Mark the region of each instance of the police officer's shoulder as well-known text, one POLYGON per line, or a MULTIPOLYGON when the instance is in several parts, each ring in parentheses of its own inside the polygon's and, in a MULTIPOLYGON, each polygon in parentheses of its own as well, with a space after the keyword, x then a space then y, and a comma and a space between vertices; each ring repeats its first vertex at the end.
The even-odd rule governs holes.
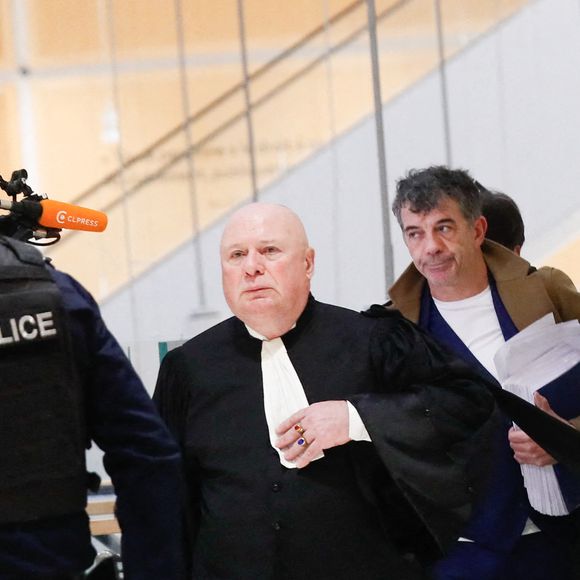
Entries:
POLYGON ((8 266, 16 265, 37 267, 43 265, 43 256, 36 248, 22 241, 16 240, 8 236, 0 235, 0 264, 8 266))
POLYGON ((98 308, 97 304, 89 291, 72 276, 56 268, 51 264, 47 264, 47 268, 50 272, 51 276, 62 294, 65 307, 70 308, 98 308))

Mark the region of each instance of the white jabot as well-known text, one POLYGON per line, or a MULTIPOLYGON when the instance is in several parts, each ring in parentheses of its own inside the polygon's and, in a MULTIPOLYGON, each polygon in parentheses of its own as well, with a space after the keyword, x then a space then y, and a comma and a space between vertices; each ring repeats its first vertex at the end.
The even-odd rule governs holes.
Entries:
MULTIPOLYGON (((284 344, 281 338, 268 339, 246 325, 247 330, 251 336, 262 341, 261 360, 263 387, 264 407, 271 445, 278 452, 282 465, 289 468, 296 468, 294 464, 284 459, 283 452, 276 447, 275 443, 279 436, 275 433, 277 426, 297 411, 309 406, 303 386, 288 355, 284 344)), ((349 435, 351 439, 362 441, 372 441, 358 413, 351 403, 347 402, 349 417, 349 435)), ((316 459, 321 459, 325 455, 321 453, 316 459)))
MULTIPOLYGON (((290 360, 283 342, 281 338, 268 339, 245 325, 250 335, 262 341, 261 362, 263 385, 264 407, 271 445, 279 453, 281 464, 288 468, 296 468, 294 464, 285 459, 282 451, 275 446, 276 440, 280 437, 275 433, 278 425, 297 411, 309 406, 302 384, 290 360)), ((322 453, 316 459, 323 457, 322 453)))

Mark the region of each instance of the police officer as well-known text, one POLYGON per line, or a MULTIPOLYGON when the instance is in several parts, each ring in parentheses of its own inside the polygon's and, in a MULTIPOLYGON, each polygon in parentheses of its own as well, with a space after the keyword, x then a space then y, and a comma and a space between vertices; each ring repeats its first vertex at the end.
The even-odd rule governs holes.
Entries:
POLYGON ((40 254, 31 246, 0 235, 0 579, 20 578, 72 579, 91 566, 95 555, 91 542, 88 517, 84 511, 87 489, 84 455, 85 442, 92 440, 104 451, 104 465, 112 480, 117 497, 117 515, 122 531, 121 547, 125 580, 183 578, 182 555, 183 538, 180 523, 182 488, 179 450, 156 412, 137 374, 102 320, 97 304, 86 290, 71 277, 45 264, 40 254))

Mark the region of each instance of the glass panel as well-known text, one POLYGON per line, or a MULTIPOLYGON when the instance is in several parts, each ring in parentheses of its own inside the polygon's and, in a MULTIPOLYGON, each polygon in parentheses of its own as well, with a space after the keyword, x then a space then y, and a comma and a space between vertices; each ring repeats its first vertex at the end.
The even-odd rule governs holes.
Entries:
POLYGON ((12 30, 12 18, 9 0, 0 0, 0 70, 10 68, 13 64, 13 54, 12 47, 13 43, 12 30))
POLYGON ((262 14, 263 21, 257 19, 258 8, 250 1, 250 18, 246 31, 254 33, 248 39, 250 67, 254 72, 251 85, 258 185, 262 188, 293 166, 300 162, 366 115, 372 107, 372 89, 366 27, 366 6, 364 2, 311 2, 306 6, 296 6, 297 11, 262 14), (284 59, 269 68, 263 67, 260 58, 269 39, 273 45, 277 34, 291 42, 294 48, 284 54, 284 59), (293 29, 288 26, 297 22, 301 26, 293 29), (263 22, 272 20, 273 24, 270 28, 263 22), (296 35, 291 39, 290 30, 296 35))
POLYGON ((277 56, 311 32, 322 27, 324 22, 351 4, 361 4, 360 0, 358 2, 353 0, 296 0, 292 2, 263 2, 263 0, 244 0, 244 6, 246 41, 248 52, 248 62, 250 73, 277 56))
POLYGON ((445 55, 448 59, 490 28, 509 16, 526 4, 528 0, 477 0, 477 2, 465 2, 465 0, 441 0, 441 14, 444 38, 445 55))
POLYGON ((219 66, 230 61, 239 63, 239 41, 237 7, 237 0, 181 0, 185 39, 188 53, 193 53, 197 55, 211 58, 213 62, 206 61, 205 65, 219 66))
POLYGON ((373 93, 367 10, 366 2, 361 2, 338 20, 329 22, 321 35, 319 42, 326 55, 322 70, 324 71, 326 87, 325 98, 327 108, 332 111, 332 136, 336 137, 369 115, 373 110, 373 93))
POLYGON ((171 59, 175 58, 176 36, 174 2, 166 0, 121 0, 111 2, 113 13, 112 14, 115 30, 116 55, 119 60, 149 57, 167 57, 171 59))
POLYGON ((438 65, 438 50, 433 6, 433 2, 428 0, 411 0, 407 2, 383 1, 376 2, 377 18, 377 35, 378 39, 382 97, 384 102, 389 100, 411 85, 438 65))
POLYGON ((84 78, 74 77, 69 79, 30 80, 28 87, 31 97, 31 112, 35 134, 24 137, 28 139, 34 139, 36 147, 37 175, 29 173, 29 181, 35 191, 42 183, 42 190, 51 198, 63 201, 70 201, 78 193, 117 167, 116 137, 114 122, 108 117, 110 98, 110 81, 106 78, 84 78))
POLYGON ((235 206, 249 199, 251 195, 251 179, 248 153, 247 132, 245 119, 239 119, 229 123, 228 127, 197 149, 195 154, 196 186, 199 207, 200 227, 205 228, 212 224, 235 206))
MULTIPOLYGON (((15 87, 0 85, 0 125, 3 129, 0 132, 0 173, 4 179, 9 179, 12 171, 19 169, 22 162, 20 156, 20 135, 18 123, 18 112, 15 87)), ((0 196, 4 197, 4 192, 0 192, 0 196)))
POLYGON ((103 15, 100 10, 104 3, 99 0, 28 0, 26 4, 26 24, 28 28, 28 36, 29 62, 31 67, 58 66, 106 60, 107 54, 102 43, 103 35, 101 28, 103 15))

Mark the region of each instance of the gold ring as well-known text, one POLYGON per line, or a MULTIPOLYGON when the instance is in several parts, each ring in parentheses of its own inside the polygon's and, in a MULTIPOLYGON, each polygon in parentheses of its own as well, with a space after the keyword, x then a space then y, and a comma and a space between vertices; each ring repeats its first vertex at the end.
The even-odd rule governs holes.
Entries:
POLYGON ((305 432, 305 430, 301 425, 300 423, 299 423, 294 426, 294 429, 301 435, 305 432))
POLYGON ((308 446, 309 444, 305 437, 303 435, 297 440, 297 444, 300 446, 308 446))

